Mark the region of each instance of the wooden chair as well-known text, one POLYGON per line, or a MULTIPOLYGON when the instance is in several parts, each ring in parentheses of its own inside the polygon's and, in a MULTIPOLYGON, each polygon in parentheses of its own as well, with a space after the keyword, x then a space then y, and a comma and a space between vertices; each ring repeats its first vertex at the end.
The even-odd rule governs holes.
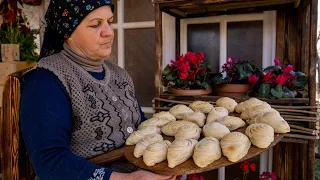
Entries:
MULTIPOLYGON (((14 73, 5 78, 3 93, 2 110, 2 118, 0 118, 0 144, 1 160, 1 164, 2 180, 29 180, 34 179, 35 175, 32 165, 27 152, 25 146, 20 129, 19 117, 20 107, 20 101, 22 81, 23 74, 31 68, 29 68, 14 73)), ((110 163, 124 157, 125 147, 120 149, 91 158, 89 161, 94 163, 98 165, 105 165, 110 163)))

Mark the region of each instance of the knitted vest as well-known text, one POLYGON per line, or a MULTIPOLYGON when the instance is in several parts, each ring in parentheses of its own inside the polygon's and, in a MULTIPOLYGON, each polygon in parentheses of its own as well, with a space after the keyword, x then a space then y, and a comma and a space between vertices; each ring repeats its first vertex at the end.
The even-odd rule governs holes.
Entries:
POLYGON ((71 142, 70 147, 71 151, 80 156, 87 158, 107 152, 111 151, 120 147, 124 144, 127 138, 137 127, 140 122, 140 113, 138 104, 135 95, 133 82, 127 72, 121 68, 105 61, 103 65, 105 76, 103 80, 98 80, 93 77, 85 70, 62 53, 60 53, 41 59, 36 68, 44 68, 54 73, 59 79, 65 87, 69 95, 72 108, 73 122, 71 142))

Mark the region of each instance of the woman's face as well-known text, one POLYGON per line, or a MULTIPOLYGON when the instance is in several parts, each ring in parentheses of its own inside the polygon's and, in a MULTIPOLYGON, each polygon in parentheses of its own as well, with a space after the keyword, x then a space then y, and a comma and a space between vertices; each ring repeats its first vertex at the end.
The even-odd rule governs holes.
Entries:
POLYGON ((67 42, 70 47, 74 50, 81 55, 89 58, 93 60, 100 60, 110 55, 111 54, 113 38, 114 38, 114 33, 112 25, 113 19, 113 14, 111 10, 110 6, 103 6, 89 13, 77 27, 71 35, 67 42))

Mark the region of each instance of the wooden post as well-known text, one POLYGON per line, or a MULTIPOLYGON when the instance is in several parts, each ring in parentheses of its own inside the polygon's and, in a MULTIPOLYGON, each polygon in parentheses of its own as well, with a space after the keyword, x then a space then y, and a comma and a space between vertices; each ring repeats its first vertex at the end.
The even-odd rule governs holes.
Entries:
MULTIPOLYGON (((311 20, 310 37, 310 61, 309 72, 310 70, 309 77, 309 92, 310 104, 311 106, 316 105, 316 75, 318 59, 317 48, 317 27, 318 5, 318 0, 312 0, 311 3, 311 11, 310 15, 311 20)), ((314 180, 315 176, 315 149, 314 151, 315 145, 315 140, 310 140, 308 144, 308 180, 314 180)), ((313 128, 315 127, 315 123, 309 123, 309 128, 313 128)))
POLYGON ((9 62, 16 61, 20 61, 20 53, 19 44, 1 44, 1 54, 2 58, 1 56, 3 62, 9 62))
MULTIPOLYGON (((159 4, 155 4, 155 25, 156 43, 156 65, 155 82, 156 92, 156 96, 160 96, 162 93, 162 69, 163 53, 162 48, 163 44, 162 39, 162 13, 160 9, 160 5, 159 4)), ((159 107, 159 101, 156 101, 155 107, 159 107)))

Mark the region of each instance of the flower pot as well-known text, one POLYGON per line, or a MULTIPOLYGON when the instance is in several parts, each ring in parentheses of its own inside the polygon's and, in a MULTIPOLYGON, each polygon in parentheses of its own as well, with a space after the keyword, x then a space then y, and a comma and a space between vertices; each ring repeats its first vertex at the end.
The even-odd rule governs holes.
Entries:
POLYGON ((173 94, 177 95, 186 96, 191 96, 206 95, 210 94, 212 91, 211 87, 210 89, 198 89, 190 90, 182 89, 178 89, 171 87, 170 90, 173 94))
POLYGON ((19 44, 1 44, 1 58, 3 62, 7 62, 20 61, 20 53, 19 44))
POLYGON ((250 87, 248 84, 219 84, 215 86, 215 93, 217 96, 234 97, 242 97, 246 96, 246 94, 250 87))

